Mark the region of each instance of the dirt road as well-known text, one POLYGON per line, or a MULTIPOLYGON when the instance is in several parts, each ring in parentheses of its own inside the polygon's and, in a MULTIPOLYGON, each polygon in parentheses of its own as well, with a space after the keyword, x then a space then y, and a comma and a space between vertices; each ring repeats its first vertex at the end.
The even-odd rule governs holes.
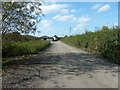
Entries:
POLYGON ((118 86, 118 66, 100 58, 94 55, 92 55, 86 52, 79 49, 65 44, 59 41, 57 42, 52 42, 52 45, 44 51, 41 52, 33 57, 29 59, 24 61, 23 64, 19 65, 19 66, 17 69, 16 67, 10 70, 5 73, 3 73, 3 87, 6 88, 6 87, 9 88, 117 88, 118 86))

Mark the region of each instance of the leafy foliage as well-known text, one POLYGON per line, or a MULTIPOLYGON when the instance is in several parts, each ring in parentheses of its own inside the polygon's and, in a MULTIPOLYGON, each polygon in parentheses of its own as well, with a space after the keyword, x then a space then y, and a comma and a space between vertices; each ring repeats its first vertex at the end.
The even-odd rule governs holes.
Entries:
POLYGON ((15 32, 17 31, 21 33, 25 33, 27 34, 31 32, 34 33, 36 30, 36 26, 35 24, 41 20, 42 12, 40 8, 41 3, 37 2, 12 2, 14 3, 10 2, 2 2, 2 25, 1 23, 2 31, 1 30, 2 34, 3 35, 7 33, 15 32))
POLYGON ((3 57, 10 57, 22 55, 26 54, 30 54, 38 52, 46 47, 50 44, 48 41, 38 40, 31 40, 33 41, 23 42, 14 42, 16 41, 8 42, 3 42, 2 53, 3 57))
POLYGON ((102 30, 106 31, 110 29, 106 26, 104 26, 103 25, 102 30))
POLYGON ((38 40, 39 38, 33 36, 27 35, 20 35, 20 33, 18 32, 12 32, 14 33, 5 34, 3 39, 2 39, 5 43, 7 41, 12 42, 10 41, 23 42, 33 40, 38 40), (16 37, 17 37, 17 38, 16 39, 16 37))
POLYGON ((5 33, 5 37, 3 39, 4 42, 2 44, 2 54, 4 58, 9 57, 18 56, 22 55, 27 54, 38 52, 48 46, 50 43, 47 41, 39 40, 41 39, 33 36, 25 35, 20 35, 20 33, 16 32, 12 32, 14 33, 6 34, 5 33))
POLYGON ((119 61, 120 57, 120 30, 119 28, 113 29, 109 29, 105 27, 103 27, 103 30, 95 32, 86 32, 85 34, 72 36, 68 37, 65 37, 61 40, 66 43, 77 47, 82 48, 90 52, 93 52, 99 54, 104 57, 107 58, 107 59, 117 63, 120 64, 120 59, 119 61))

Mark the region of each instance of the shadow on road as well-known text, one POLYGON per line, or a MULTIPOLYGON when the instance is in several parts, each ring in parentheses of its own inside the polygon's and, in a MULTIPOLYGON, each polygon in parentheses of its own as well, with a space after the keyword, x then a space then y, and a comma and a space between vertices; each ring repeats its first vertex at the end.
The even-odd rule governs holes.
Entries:
POLYGON ((29 59, 29 62, 25 64, 25 63, 21 65, 29 65, 27 66, 32 65, 54 65, 61 66, 62 70, 63 69, 69 68, 68 69, 73 67, 73 70, 76 70, 77 69, 81 71, 91 71, 89 72, 96 70, 110 70, 116 68, 117 65, 113 63, 103 59, 97 56, 91 54, 77 53, 71 53, 63 54, 65 53, 57 54, 54 53, 50 54, 52 53, 48 53, 44 55, 39 55, 33 58, 29 59), (63 66, 65 67, 62 67, 63 66))
MULTIPOLYGON (((74 75, 79 76, 91 72, 89 73, 93 73, 97 70, 106 70, 105 74, 106 72, 107 74, 107 70, 111 70, 111 72, 115 72, 116 73, 118 72, 117 67, 117 65, 102 59, 96 56, 90 54, 82 53, 58 53, 60 54, 52 53, 47 53, 45 54, 38 54, 37 56, 24 61, 18 68, 11 69, 11 71, 9 71, 4 75, 3 73, 3 87, 14 87, 18 85, 21 85, 21 87, 31 87, 28 85, 33 82, 33 80, 40 78, 38 79, 43 80, 47 80, 54 76, 63 74, 66 75, 74 75), (27 84, 28 86, 26 86, 27 84)), ((91 76, 90 74, 90 78, 93 78, 92 74, 91 76)))

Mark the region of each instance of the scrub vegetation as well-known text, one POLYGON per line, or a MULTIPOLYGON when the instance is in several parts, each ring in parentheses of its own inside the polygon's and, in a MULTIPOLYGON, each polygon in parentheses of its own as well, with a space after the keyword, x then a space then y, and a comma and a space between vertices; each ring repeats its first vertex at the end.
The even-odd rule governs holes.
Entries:
POLYGON ((28 57, 30 55, 37 53, 42 50, 49 46, 50 44, 50 42, 45 40, 40 40, 39 38, 31 36, 25 35, 20 35, 20 33, 16 32, 12 32, 14 33, 6 34, 5 35, 3 39, 2 46, 2 55, 3 63, 6 63, 6 61, 8 65, 10 61, 15 62, 15 58, 18 58, 17 61, 22 57, 25 56, 23 57, 28 57))
POLYGON ((80 48, 88 51, 95 54, 100 55, 107 59, 116 63, 120 64, 120 59, 119 61, 120 57, 120 28, 116 27, 115 27, 111 29, 105 26, 103 26, 102 30, 101 30, 94 32, 87 32, 83 34, 79 35, 71 36, 67 37, 69 36, 65 36, 61 41, 65 43, 73 46, 78 47, 80 48))

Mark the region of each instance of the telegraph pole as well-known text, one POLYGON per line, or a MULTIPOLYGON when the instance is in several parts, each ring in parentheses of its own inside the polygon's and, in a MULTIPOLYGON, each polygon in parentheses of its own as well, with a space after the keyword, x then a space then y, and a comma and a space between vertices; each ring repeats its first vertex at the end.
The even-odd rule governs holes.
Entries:
POLYGON ((71 25, 70 27, 70 37, 71 35, 71 25))

